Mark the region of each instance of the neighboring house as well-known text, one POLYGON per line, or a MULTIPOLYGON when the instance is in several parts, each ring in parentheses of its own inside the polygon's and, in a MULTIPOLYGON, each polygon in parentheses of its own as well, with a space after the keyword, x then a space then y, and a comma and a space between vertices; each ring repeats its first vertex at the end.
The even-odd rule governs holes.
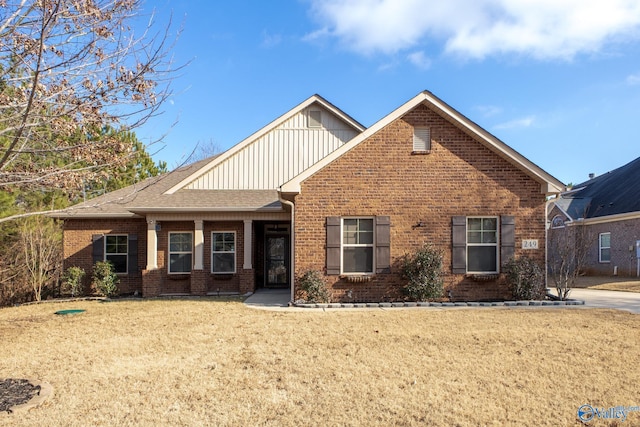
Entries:
POLYGON ((501 266, 512 257, 527 255, 544 265, 545 255, 545 199, 564 190, 563 184, 426 90, 399 107, 367 129, 319 96, 314 96, 223 154, 71 208, 63 214, 65 268, 76 265, 89 270, 94 260, 112 260, 121 276, 121 293, 140 292, 145 296, 180 293, 185 294, 249 293, 260 287, 287 287, 296 299, 295 278, 310 270, 322 271, 335 301, 385 301, 402 299, 398 261, 403 255, 429 243, 443 251, 445 263, 445 285, 454 299, 492 299, 509 297, 501 266))
MULTIPOLYGON (((551 232, 563 232, 566 227, 584 226, 585 234, 589 239, 584 273, 590 275, 605 275, 638 276, 638 249, 640 242, 640 157, 619 168, 574 186, 571 190, 564 192, 549 205, 549 217, 551 232)), ((550 252, 549 257, 558 255, 550 252)))

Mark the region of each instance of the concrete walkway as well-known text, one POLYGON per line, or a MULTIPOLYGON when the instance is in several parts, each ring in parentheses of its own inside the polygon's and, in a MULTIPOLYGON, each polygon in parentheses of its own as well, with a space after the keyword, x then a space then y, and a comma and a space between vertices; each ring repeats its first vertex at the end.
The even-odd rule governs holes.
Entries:
POLYGON ((254 308, 268 309, 272 310, 287 307, 290 301, 290 289, 270 289, 260 288, 243 302, 248 306, 254 308))
MULTIPOLYGON (((617 291, 611 291, 582 288, 574 288, 569 296, 569 299, 585 301, 584 305, 580 305, 577 307, 596 308, 606 308, 623 310, 638 314, 640 314, 640 293, 617 291)), ((249 307, 268 310, 282 310, 293 311, 304 310, 308 312, 309 308, 289 307, 290 297, 290 289, 259 289, 243 302, 249 307)), ((446 306, 442 306, 441 309, 446 309, 446 306)), ((551 291, 555 294, 555 289, 551 291)), ((547 308, 551 306, 543 306, 547 308)))

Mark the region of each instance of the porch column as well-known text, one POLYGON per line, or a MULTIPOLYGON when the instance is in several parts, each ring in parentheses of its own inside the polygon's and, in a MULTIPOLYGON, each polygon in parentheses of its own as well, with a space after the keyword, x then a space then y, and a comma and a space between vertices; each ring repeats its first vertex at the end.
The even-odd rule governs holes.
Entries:
POLYGON ((147 261, 146 270, 154 270, 158 268, 157 261, 157 233, 156 229, 157 221, 154 219, 147 218, 147 261))
POLYGON ((203 220, 194 220, 195 228, 194 241, 195 251, 194 270, 203 270, 204 266, 204 239, 203 224, 203 220))
POLYGON ((252 269, 251 257, 252 253, 252 220, 244 220, 244 260, 243 269, 252 269))

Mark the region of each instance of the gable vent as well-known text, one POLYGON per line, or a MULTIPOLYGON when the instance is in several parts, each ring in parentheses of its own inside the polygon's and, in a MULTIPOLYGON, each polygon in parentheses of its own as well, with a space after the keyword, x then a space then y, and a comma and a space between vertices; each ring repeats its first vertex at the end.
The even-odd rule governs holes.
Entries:
POLYGON ((430 152, 431 146, 430 129, 425 127, 414 127, 413 144, 413 152, 430 152))
POLYGON ((322 115, 320 110, 309 110, 308 115, 308 127, 313 128, 317 128, 321 127, 322 123, 322 115))

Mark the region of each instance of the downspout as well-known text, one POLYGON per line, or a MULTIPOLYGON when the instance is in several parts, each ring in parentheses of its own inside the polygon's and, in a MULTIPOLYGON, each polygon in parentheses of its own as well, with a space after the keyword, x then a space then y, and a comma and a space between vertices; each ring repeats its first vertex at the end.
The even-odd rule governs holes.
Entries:
POLYGON ((545 293, 547 293, 547 289, 549 289, 548 282, 548 231, 551 226, 551 222, 549 220, 549 207, 552 202, 557 202, 560 194, 555 194, 553 198, 549 198, 545 203, 545 255, 544 273, 545 293))
POLYGON ((291 211, 290 246, 290 305, 292 305, 294 300, 295 272, 295 210, 295 206, 293 202, 285 199, 282 197, 282 193, 278 190, 278 194, 280 202, 291 207, 291 211))

